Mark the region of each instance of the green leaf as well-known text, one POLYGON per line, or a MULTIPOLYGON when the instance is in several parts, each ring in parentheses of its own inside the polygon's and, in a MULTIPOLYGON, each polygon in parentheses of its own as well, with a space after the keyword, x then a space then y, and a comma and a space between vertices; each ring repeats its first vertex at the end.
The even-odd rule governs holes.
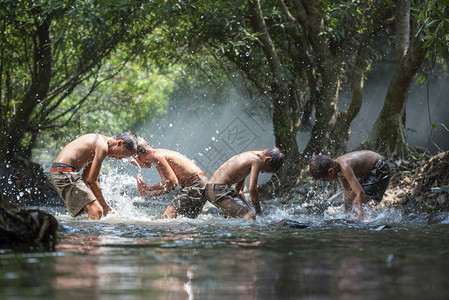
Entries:
POLYGON ((431 188, 431 191, 437 193, 448 193, 449 195, 449 187, 445 185, 443 185, 439 187, 435 187, 431 188))
MULTIPOLYGON (((428 28, 429 28, 433 26, 439 22, 441 21, 438 19, 434 20, 433 20, 425 26, 428 28)), ((430 19, 428 17, 428 19, 426 21, 430 19)))

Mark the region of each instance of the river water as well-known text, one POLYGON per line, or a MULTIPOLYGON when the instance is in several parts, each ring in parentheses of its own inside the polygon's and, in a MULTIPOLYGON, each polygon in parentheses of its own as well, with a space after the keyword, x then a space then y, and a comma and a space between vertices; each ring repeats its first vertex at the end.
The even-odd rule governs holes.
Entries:
MULTIPOLYGON (((102 188, 117 213, 109 216, 98 222, 88 221, 83 217, 71 218, 63 207, 40 207, 56 216, 60 224, 59 232, 60 240, 54 251, 40 252, 0 249, 0 299, 265 299, 449 299, 449 216, 442 214, 429 225, 428 216, 403 216, 400 211, 388 211, 372 214, 368 220, 359 222, 341 212, 342 208, 337 206, 323 214, 311 215, 292 205, 281 205, 274 200, 262 203, 266 216, 255 221, 223 218, 212 209, 200 215, 198 219, 179 218, 174 220, 161 220, 157 218, 168 203, 167 199, 145 200, 110 183, 108 189, 102 188), (310 226, 303 229, 278 226, 278 221, 287 218, 310 226)), ((133 178, 121 181, 121 187, 136 183, 133 178)))

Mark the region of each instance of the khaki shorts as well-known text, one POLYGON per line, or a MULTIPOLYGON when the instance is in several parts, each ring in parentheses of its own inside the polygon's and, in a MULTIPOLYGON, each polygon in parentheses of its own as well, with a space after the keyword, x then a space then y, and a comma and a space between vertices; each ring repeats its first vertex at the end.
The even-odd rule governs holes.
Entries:
POLYGON ((185 216, 191 218, 195 218, 199 215, 203 208, 207 200, 205 196, 204 190, 209 178, 205 176, 200 176, 196 179, 195 179, 186 186, 181 188, 176 195, 170 204, 180 215, 185 216))
POLYGON ((222 213, 225 217, 242 217, 246 215, 251 209, 240 199, 235 191, 225 184, 220 184, 208 183, 206 186, 206 196, 207 200, 220 209, 222 213))
POLYGON ((75 172, 50 172, 51 181, 56 190, 59 195, 63 200, 72 216, 76 216, 83 212, 84 207, 97 199, 89 187, 85 183, 82 179, 82 177, 79 173, 75 172))

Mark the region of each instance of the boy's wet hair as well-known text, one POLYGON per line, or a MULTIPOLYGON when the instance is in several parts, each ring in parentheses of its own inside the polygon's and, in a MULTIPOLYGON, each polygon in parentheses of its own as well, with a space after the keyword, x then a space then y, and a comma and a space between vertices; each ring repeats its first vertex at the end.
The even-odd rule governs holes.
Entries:
POLYGON ((137 154, 141 154, 146 153, 148 148, 152 148, 151 147, 148 142, 139 136, 137 138, 138 145, 137 146, 137 154))
POLYGON ((315 179, 320 179, 326 177, 328 174, 328 170, 334 166, 335 161, 331 158, 325 155, 316 155, 311 158, 309 162, 309 166, 310 172, 315 179))
POLYGON ((112 137, 113 139, 118 140, 123 140, 123 144, 124 148, 137 152, 138 145, 137 138, 136 134, 132 132, 128 131, 129 132, 123 132, 116 135, 112 137))
POLYGON ((269 165, 270 170, 274 173, 278 171, 281 167, 283 163, 284 159, 284 155, 280 150, 279 148, 266 148, 268 149, 263 149, 261 150, 265 153, 264 154, 272 158, 269 165))

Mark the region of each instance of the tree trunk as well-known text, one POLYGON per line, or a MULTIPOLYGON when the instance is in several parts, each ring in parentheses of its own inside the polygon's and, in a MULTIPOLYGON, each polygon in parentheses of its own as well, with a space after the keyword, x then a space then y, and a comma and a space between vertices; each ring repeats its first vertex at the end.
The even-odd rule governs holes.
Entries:
MULTIPOLYGON (((410 86, 425 57, 426 50, 423 49, 423 41, 420 35, 417 36, 415 32, 407 34, 411 37, 410 44, 402 42, 402 45, 396 47, 397 53, 399 55, 394 73, 389 86, 383 107, 376 121, 367 138, 358 148, 371 149, 389 156, 396 155, 399 157, 404 157, 408 155, 408 149, 406 142, 404 131, 404 126, 405 112, 410 86)), ((406 24, 402 25, 398 23, 397 28, 399 29, 397 43, 404 41, 402 31, 408 28, 406 24)), ((407 23, 410 15, 404 12, 397 14, 403 18, 396 21, 399 23, 407 23)), ((410 10, 410 6, 403 3, 397 9, 406 9, 410 10)))
MULTIPOLYGON (((335 156, 344 154, 347 150, 347 143, 350 137, 351 123, 360 111, 362 104, 365 72, 367 65, 367 56, 370 44, 376 31, 382 27, 382 23, 378 21, 380 18, 374 17, 375 22, 367 22, 371 24, 376 24, 373 26, 369 25, 367 29, 362 36, 361 41, 358 47, 353 68, 352 96, 350 105, 347 110, 339 112, 337 115, 337 119, 336 124, 331 134, 334 138, 335 142, 331 144, 332 149, 328 152, 334 153, 335 156)), ((382 14, 378 14, 380 17, 382 14)))
MULTIPOLYGON (((271 89, 272 101, 274 109, 273 118, 274 133, 276 145, 280 148, 287 157, 298 155, 298 147, 296 139, 297 129, 295 125, 295 121, 291 119, 290 108, 290 102, 288 85, 284 76, 285 70, 283 70, 282 64, 266 26, 261 9, 259 1, 249 1, 251 24, 255 32, 260 33, 259 38, 261 42, 263 50, 268 59, 271 73, 271 89)), ((292 162, 296 160, 287 160, 292 162)))
MULTIPOLYGON (((305 156, 309 157, 314 154, 323 153, 327 153, 332 150, 332 145, 335 141, 332 132, 336 124, 336 117, 338 98, 338 92, 340 85, 340 60, 337 59, 333 61, 329 59, 326 63, 326 74, 323 74, 321 87, 320 88, 321 93, 314 104, 316 121, 312 128, 310 140, 303 152, 305 156)), ((328 153, 333 156, 335 153, 328 153)))
POLYGON ((23 100, 19 102, 12 120, 4 129, 6 133, 1 140, 1 144, 3 149, 0 154, 3 161, 13 161, 17 155, 22 156, 24 149, 22 146, 23 139, 28 129, 28 125, 33 112, 37 105, 46 98, 49 89, 51 76, 51 57, 50 34, 50 20, 45 20, 42 22, 37 22, 36 29, 37 45, 32 59, 31 74, 31 83, 23 100))

